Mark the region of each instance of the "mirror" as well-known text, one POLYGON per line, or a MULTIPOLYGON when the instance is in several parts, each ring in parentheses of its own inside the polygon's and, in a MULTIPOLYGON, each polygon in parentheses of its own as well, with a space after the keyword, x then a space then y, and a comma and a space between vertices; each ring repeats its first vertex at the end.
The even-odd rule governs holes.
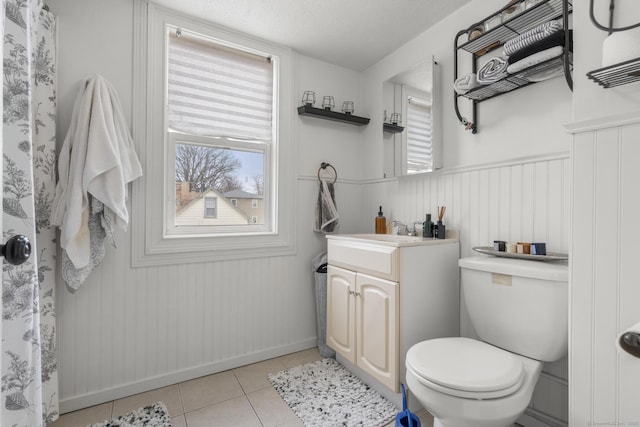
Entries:
POLYGON ((440 73, 438 63, 432 58, 394 76, 383 82, 383 95, 385 112, 384 119, 385 124, 396 124, 400 126, 389 132, 389 126, 385 127, 385 144, 393 144, 394 175, 401 176, 433 172, 441 167, 442 150, 441 129, 441 96, 440 73), (395 113, 400 113, 401 122, 396 122, 396 116, 391 117, 395 113))

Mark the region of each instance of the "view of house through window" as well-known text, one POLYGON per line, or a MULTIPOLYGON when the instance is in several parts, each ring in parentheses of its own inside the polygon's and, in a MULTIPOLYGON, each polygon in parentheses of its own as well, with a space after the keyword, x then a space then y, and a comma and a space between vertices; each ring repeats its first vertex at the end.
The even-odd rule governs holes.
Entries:
POLYGON ((239 149, 223 148, 191 144, 175 144, 175 168, 176 198, 175 226, 194 225, 235 225, 264 224, 263 184, 264 180, 264 154, 260 152, 244 151, 239 149))

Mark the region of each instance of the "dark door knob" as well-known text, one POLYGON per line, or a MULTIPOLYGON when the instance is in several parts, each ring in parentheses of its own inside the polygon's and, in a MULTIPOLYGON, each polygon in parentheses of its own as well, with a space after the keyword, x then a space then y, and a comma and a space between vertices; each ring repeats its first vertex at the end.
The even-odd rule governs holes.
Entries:
POLYGON ((5 244, 1 246, 1 254, 9 264, 16 265, 22 264, 28 259, 31 254, 31 244, 28 238, 23 235, 17 235, 10 238, 5 244))
POLYGON ((628 353, 637 357, 640 357, 640 334, 635 332, 627 332, 620 338, 619 342, 621 347, 628 353))

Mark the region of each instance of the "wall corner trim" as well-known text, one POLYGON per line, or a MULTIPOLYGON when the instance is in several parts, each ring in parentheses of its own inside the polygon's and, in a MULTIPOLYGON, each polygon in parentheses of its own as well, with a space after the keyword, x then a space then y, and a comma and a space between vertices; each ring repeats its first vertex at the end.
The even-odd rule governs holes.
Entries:
POLYGON ((599 117, 567 123, 564 126, 568 133, 573 134, 581 133, 627 125, 631 124, 640 123, 640 111, 636 111, 632 112, 599 117))

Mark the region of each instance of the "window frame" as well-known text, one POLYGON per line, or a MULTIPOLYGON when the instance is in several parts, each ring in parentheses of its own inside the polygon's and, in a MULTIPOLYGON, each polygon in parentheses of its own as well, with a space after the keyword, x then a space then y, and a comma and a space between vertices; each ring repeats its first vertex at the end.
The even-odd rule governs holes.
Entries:
POLYGON ((295 240, 296 223, 295 208, 296 189, 295 172, 295 148, 293 142, 293 118, 294 104, 292 91, 294 71, 293 55, 291 49, 209 23, 160 6, 146 0, 134 0, 134 69, 132 126, 134 139, 144 171, 144 176, 132 184, 132 265, 136 267, 269 256, 290 255, 296 253, 295 240), (166 124, 166 32, 167 27, 181 27, 224 42, 231 46, 241 46, 271 55, 277 65, 274 96, 274 117, 278 124, 275 139, 271 148, 272 168, 270 187, 274 202, 268 208, 274 224, 270 230, 248 233, 231 233, 212 235, 195 232, 187 236, 167 233, 164 212, 170 211, 169 201, 175 201, 175 175, 171 186, 166 186, 165 166, 167 162, 168 135, 166 124))

